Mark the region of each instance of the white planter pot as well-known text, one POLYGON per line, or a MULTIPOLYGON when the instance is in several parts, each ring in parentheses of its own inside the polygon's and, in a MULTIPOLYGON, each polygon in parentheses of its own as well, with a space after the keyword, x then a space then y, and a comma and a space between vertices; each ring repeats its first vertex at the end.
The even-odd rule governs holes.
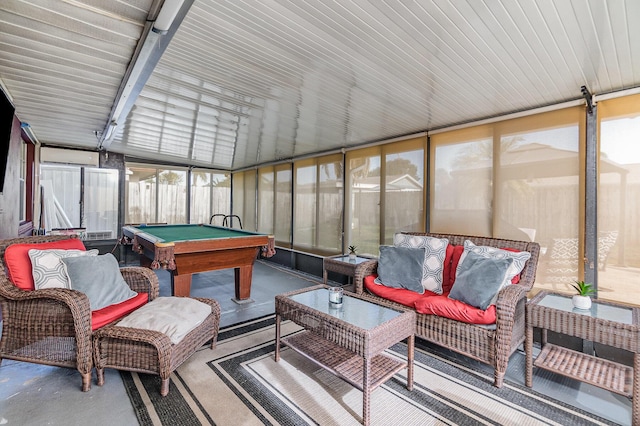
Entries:
POLYGON ((591 308, 592 302, 590 297, 588 296, 574 295, 572 298, 573 306, 578 309, 580 309, 587 310, 591 308))
POLYGON ((349 254, 349 259, 351 260, 355 260, 356 258, 356 254, 349 254))

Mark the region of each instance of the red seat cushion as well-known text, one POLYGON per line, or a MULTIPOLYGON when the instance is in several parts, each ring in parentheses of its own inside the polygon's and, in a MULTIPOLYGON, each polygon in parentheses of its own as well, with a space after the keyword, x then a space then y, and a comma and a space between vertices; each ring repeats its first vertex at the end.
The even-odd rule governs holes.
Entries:
POLYGON ((387 287, 383 285, 374 283, 374 279, 378 276, 374 274, 364 278, 364 285, 366 289, 375 295, 395 302, 413 308, 415 301, 422 297, 426 294, 431 295, 435 295, 435 293, 425 290, 424 294, 422 294, 409 290, 401 288, 395 288, 387 287))
POLYGON ((138 293, 137 296, 131 298, 123 302, 111 305, 95 311, 92 311, 92 330, 95 330, 103 326, 123 317, 144 305, 148 302, 148 293, 138 293))
POLYGON ((467 323, 487 325, 496 323, 496 309, 495 305, 490 305, 486 310, 482 310, 462 302, 448 298, 448 294, 428 296, 430 297, 422 297, 415 301, 414 306, 417 312, 422 314, 435 315, 467 323))
POLYGON ((494 324, 496 320, 496 309, 495 305, 491 305, 484 311, 459 301, 448 298, 448 293, 441 295, 426 291, 423 295, 406 289, 392 288, 373 283, 377 275, 371 275, 364 278, 364 285, 367 290, 378 296, 415 309, 419 313, 431 315, 436 315, 467 323, 488 325, 489 324, 494 324))
POLYGON ((35 288, 33 277, 31 261, 27 252, 31 249, 47 250, 48 249, 74 249, 86 251, 86 249, 82 241, 76 238, 62 240, 43 243, 19 243, 8 246, 5 251, 5 263, 7 267, 9 280, 18 288, 29 291, 35 288))

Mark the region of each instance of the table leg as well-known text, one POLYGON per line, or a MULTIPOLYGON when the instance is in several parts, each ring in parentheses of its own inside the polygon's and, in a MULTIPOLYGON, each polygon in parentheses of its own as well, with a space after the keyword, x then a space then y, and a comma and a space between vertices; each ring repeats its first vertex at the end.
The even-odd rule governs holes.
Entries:
POLYGON ((191 284, 192 274, 178 275, 172 272, 172 296, 186 297, 190 297, 190 288, 191 284))
POLYGON ((407 389, 411 392, 413 388, 414 356, 415 335, 408 336, 407 347, 407 389))
POLYGON ((252 277, 253 265, 248 265, 235 268, 235 295, 236 301, 246 301, 250 298, 252 277))
POLYGON ((328 272, 326 268, 324 268, 323 271, 323 281, 324 285, 327 285, 328 279, 328 272))
POLYGON ((633 379, 632 400, 632 424, 636 425, 640 424, 640 354, 634 353, 633 379))
POLYGON ((370 360, 365 357, 363 360, 364 364, 363 365, 363 425, 368 426, 370 421, 370 396, 371 392, 370 385, 370 377, 369 379, 371 365, 370 364, 370 360))
POLYGON ((275 334, 276 332, 275 341, 275 362, 278 362, 280 358, 280 347, 281 325, 281 316, 278 314, 276 314, 275 321, 275 334))
POLYGON ((532 387, 532 381, 533 359, 533 354, 532 356, 533 348, 533 327, 526 325, 525 344, 525 354, 526 360, 525 379, 525 383, 527 387, 532 387))

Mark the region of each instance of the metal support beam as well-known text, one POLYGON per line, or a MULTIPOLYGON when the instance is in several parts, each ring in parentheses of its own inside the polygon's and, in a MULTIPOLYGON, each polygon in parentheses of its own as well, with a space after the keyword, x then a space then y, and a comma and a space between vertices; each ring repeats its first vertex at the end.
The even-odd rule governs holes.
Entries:
POLYGON ((591 105, 591 112, 586 113, 586 137, 585 160, 585 229, 584 252, 584 281, 588 283, 592 283, 597 291, 597 251, 598 247, 597 218, 597 202, 598 160, 597 127, 597 105, 591 105))
MULTIPOLYGON (((136 100, 167 47, 192 4, 194 0, 165 0, 162 7, 155 17, 148 19, 135 52, 123 79, 121 83, 104 130, 96 135, 99 136, 98 150, 107 150, 118 131, 122 130, 124 123, 136 100), (161 25, 156 25, 156 19, 162 19, 161 25)), ((154 8, 150 14, 155 15, 156 11, 154 8)))

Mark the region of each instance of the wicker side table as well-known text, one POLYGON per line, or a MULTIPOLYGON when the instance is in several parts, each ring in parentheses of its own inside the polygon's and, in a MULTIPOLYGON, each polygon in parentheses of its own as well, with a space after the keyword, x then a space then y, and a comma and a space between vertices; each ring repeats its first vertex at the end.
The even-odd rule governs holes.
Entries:
POLYGON ((525 342, 526 362, 525 384, 532 388, 533 366, 551 371, 632 398, 632 424, 640 426, 640 309, 607 302, 594 300, 590 310, 581 310, 573 308, 571 298, 564 295, 542 291, 530 300, 526 308, 526 338, 525 342), (559 346, 547 343, 547 334, 549 330, 632 352, 634 356, 634 362, 632 367, 559 346), (533 363, 533 327, 542 329, 542 349, 533 363))
POLYGON ((357 256, 353 259, 350 259, 348 255, 339 255, 335 256, 325 257, 323 261, 323 282, 326 286, 328 279, 328 273, 329 271, 345 275, 351 278, 354 278, 358 269, 362 267, 364 263, 372 260, 372 258, 357 256))
POLYGON ((410 310, 402 311, 371 300, 365 296, 345 295, 343 305, 337 312, 329 306, 328 292, 324 286, 316 286, 279 295, 275 298, 276 312, 276 337, 275 362, 279 362, 281 342, 315 363, 363 392, 363 410, 362 423, 367 426, 370 421, 370 398, 371 392, 401 370, 407 367, 407 390, 413 390, 413 378, 414 338, 416 320, 415 311, 410 310), (407 338, 407 362, 383 354, 384 350, 407 338), (306 331, 280 339, 280 324, 282 320, 290 320, 304 327, 306 331))

